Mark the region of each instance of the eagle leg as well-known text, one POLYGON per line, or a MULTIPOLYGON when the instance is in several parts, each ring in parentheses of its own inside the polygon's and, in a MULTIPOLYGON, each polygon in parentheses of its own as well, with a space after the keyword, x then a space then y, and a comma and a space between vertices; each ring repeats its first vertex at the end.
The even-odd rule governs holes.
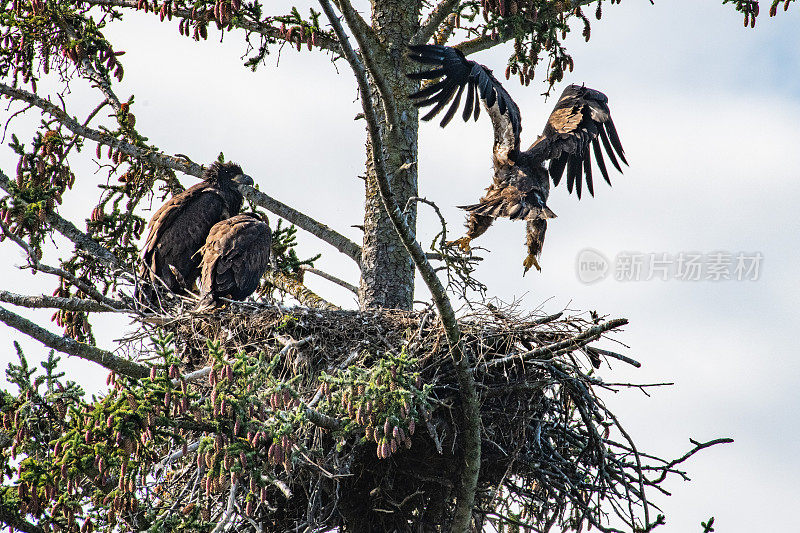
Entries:
POLYGON ((541 272, 541 268, 537 260, 535 255, 529 253, 523 262, 524 269, 523 276, 527 273, 531 266, 535 267, 537 271, 541 272))
POLYGON ((446 244, 448 246, 458 246, 462 252, 467 253, 471 251, 470 242, 473 238, 465 236, 458 239, 451 241, 447 241, 446 244))
POLYGON ((449 246, 457 245, 464 253, 471 252, 470 241, 480 236, 491 226, 494 221, 493 216, 482 215, 472 212, 469 217, 466 224, 467 230, 467 234, 462 238, 445 243, 449 246))

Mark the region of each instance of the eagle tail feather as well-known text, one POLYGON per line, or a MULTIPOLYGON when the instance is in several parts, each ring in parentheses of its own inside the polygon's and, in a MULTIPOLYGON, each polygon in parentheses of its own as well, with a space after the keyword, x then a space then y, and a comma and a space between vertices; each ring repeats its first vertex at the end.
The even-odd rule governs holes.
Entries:
POLYGON ((457 206, 458 208, 466 210, 472 214, 497 218, 503 216, 503 203, 501 199, 495 199, 488 201, 484 201, 474 204, 462 206, 457 206))

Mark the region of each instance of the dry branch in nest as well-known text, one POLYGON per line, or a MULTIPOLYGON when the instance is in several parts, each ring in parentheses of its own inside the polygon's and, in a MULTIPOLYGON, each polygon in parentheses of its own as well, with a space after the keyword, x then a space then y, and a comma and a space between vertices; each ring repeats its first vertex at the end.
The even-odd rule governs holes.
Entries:
MULTIPOLYGON (((170 509, 198 519, 196 527, 224 522, 238 531, 320 531, 344 528, 349 531, 396 531, 447 530, 452 517, 460 465, 460 398, 453 364, 442 328, 433 313, 331 311, 235 304, 209 315, 185 314, 160 321, 175 343, 175 362, 168 366, 167 379, 176 392, 164 400, 181 437, 164 440, 151 464, 149 485, 136 491, 159 495, 146 501, 161 515, 170 509)), ((515 310, 486 307, 460 320, 465 349, 471 351, 481 405, 483 453, 473 525, 476 531, 491 523, 495 528, 520 527, 527 531, 549 531, 553 526, 596 527, 601 531, 648 530, 664 520, 653 516, 647 490, 665 492, 659 485, 670 474, 686 477, 677 466, 695 451, 718 442, 697 443, 690 454, 671 462, 640 451, 596 393, 612 388, 595 375, 595 368, 612 359, 639 364, 611 351, 589 346, 628 321, 555 315, 520 316, 515 310)), ((124 519, 135 525, 136 515, 131 512, 124 519)))

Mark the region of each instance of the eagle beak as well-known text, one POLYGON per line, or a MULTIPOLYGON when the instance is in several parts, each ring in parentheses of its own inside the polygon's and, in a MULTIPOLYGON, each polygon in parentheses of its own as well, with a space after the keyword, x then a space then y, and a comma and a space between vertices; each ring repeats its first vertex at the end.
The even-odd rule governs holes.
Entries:
POLYGON ((254 180, 249 175, 243 174, 239 174, 231 180, 240 185, 250 185, 250 186, 254 185, 254 180))

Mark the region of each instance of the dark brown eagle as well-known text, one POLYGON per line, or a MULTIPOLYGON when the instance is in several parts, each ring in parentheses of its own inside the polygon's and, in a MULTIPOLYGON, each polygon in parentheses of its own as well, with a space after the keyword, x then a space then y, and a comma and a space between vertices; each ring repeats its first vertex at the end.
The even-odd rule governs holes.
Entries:
POLYGON ((159 285, 159 278, 171 292, 177 292, 191 288, 199 274, 200 256, 197 252, 204 244, 211 228, 217 223, 239 213, 244 199, 238 188, 240 184, 253 185, 253 180, 242 172, 238 164, 214 162, 204 173, 204 180, 170 199, 156 211, 149 223, 149 234, 140 255, 142 263, 140 273, 143 279, 147 279, 154 285, 159 285))
POLYGON ((417 107, 435 106, 421 119, 427 121, 434 117, 455 97, 439 125, 446 126, 456 113, 466 87, 466 103, 461 116, 465 122, 472 115, 476 121, 480 112, 480 99, 491 118, 494 130, 494 171, 493 182, 479 203, 461 207, 470 213, 467 223, 467 236, 451 242, 468 252, 470 241, 484 233, 497 217, 527 220, 526 230, 528 255, 523 263, 525 272, 532 266, 539 270, 538 258, 541 252, 548 219, 556 216, 546 205, 549 192, 549 178, 557 187, 566 168, 567 189, 580 197, 584 180, 590 194, 594 195, 590 147, 602 176, 611 185, 600 145, 601 141, 614 167, 622 173, 617 157, 626 164, 624 153, 607 104, 607 98, 603 93, 583 86, 571 85, 564 90, 548 120, 543 132, 527 151, 520 151, 521 118, 518 106, 487 67, 466 59, 461 50, 439 45, 410 46, 409 57, 416 62, 437 67, 430 70, 408 74, 411 79, 442 79, 410 95, 417 107))
POLYGON ((202 257, 201 268, 202 272, 198 283, 201 293, 201 300, 197 310, 204 310, 216 305, 221 296, 236 300, 243 300, 255 291, 270 262, 271 240, 271 231, 265 216, 257 214, 241 214, 217 223, 211 229, 204 245, 197 254, 202 257))

